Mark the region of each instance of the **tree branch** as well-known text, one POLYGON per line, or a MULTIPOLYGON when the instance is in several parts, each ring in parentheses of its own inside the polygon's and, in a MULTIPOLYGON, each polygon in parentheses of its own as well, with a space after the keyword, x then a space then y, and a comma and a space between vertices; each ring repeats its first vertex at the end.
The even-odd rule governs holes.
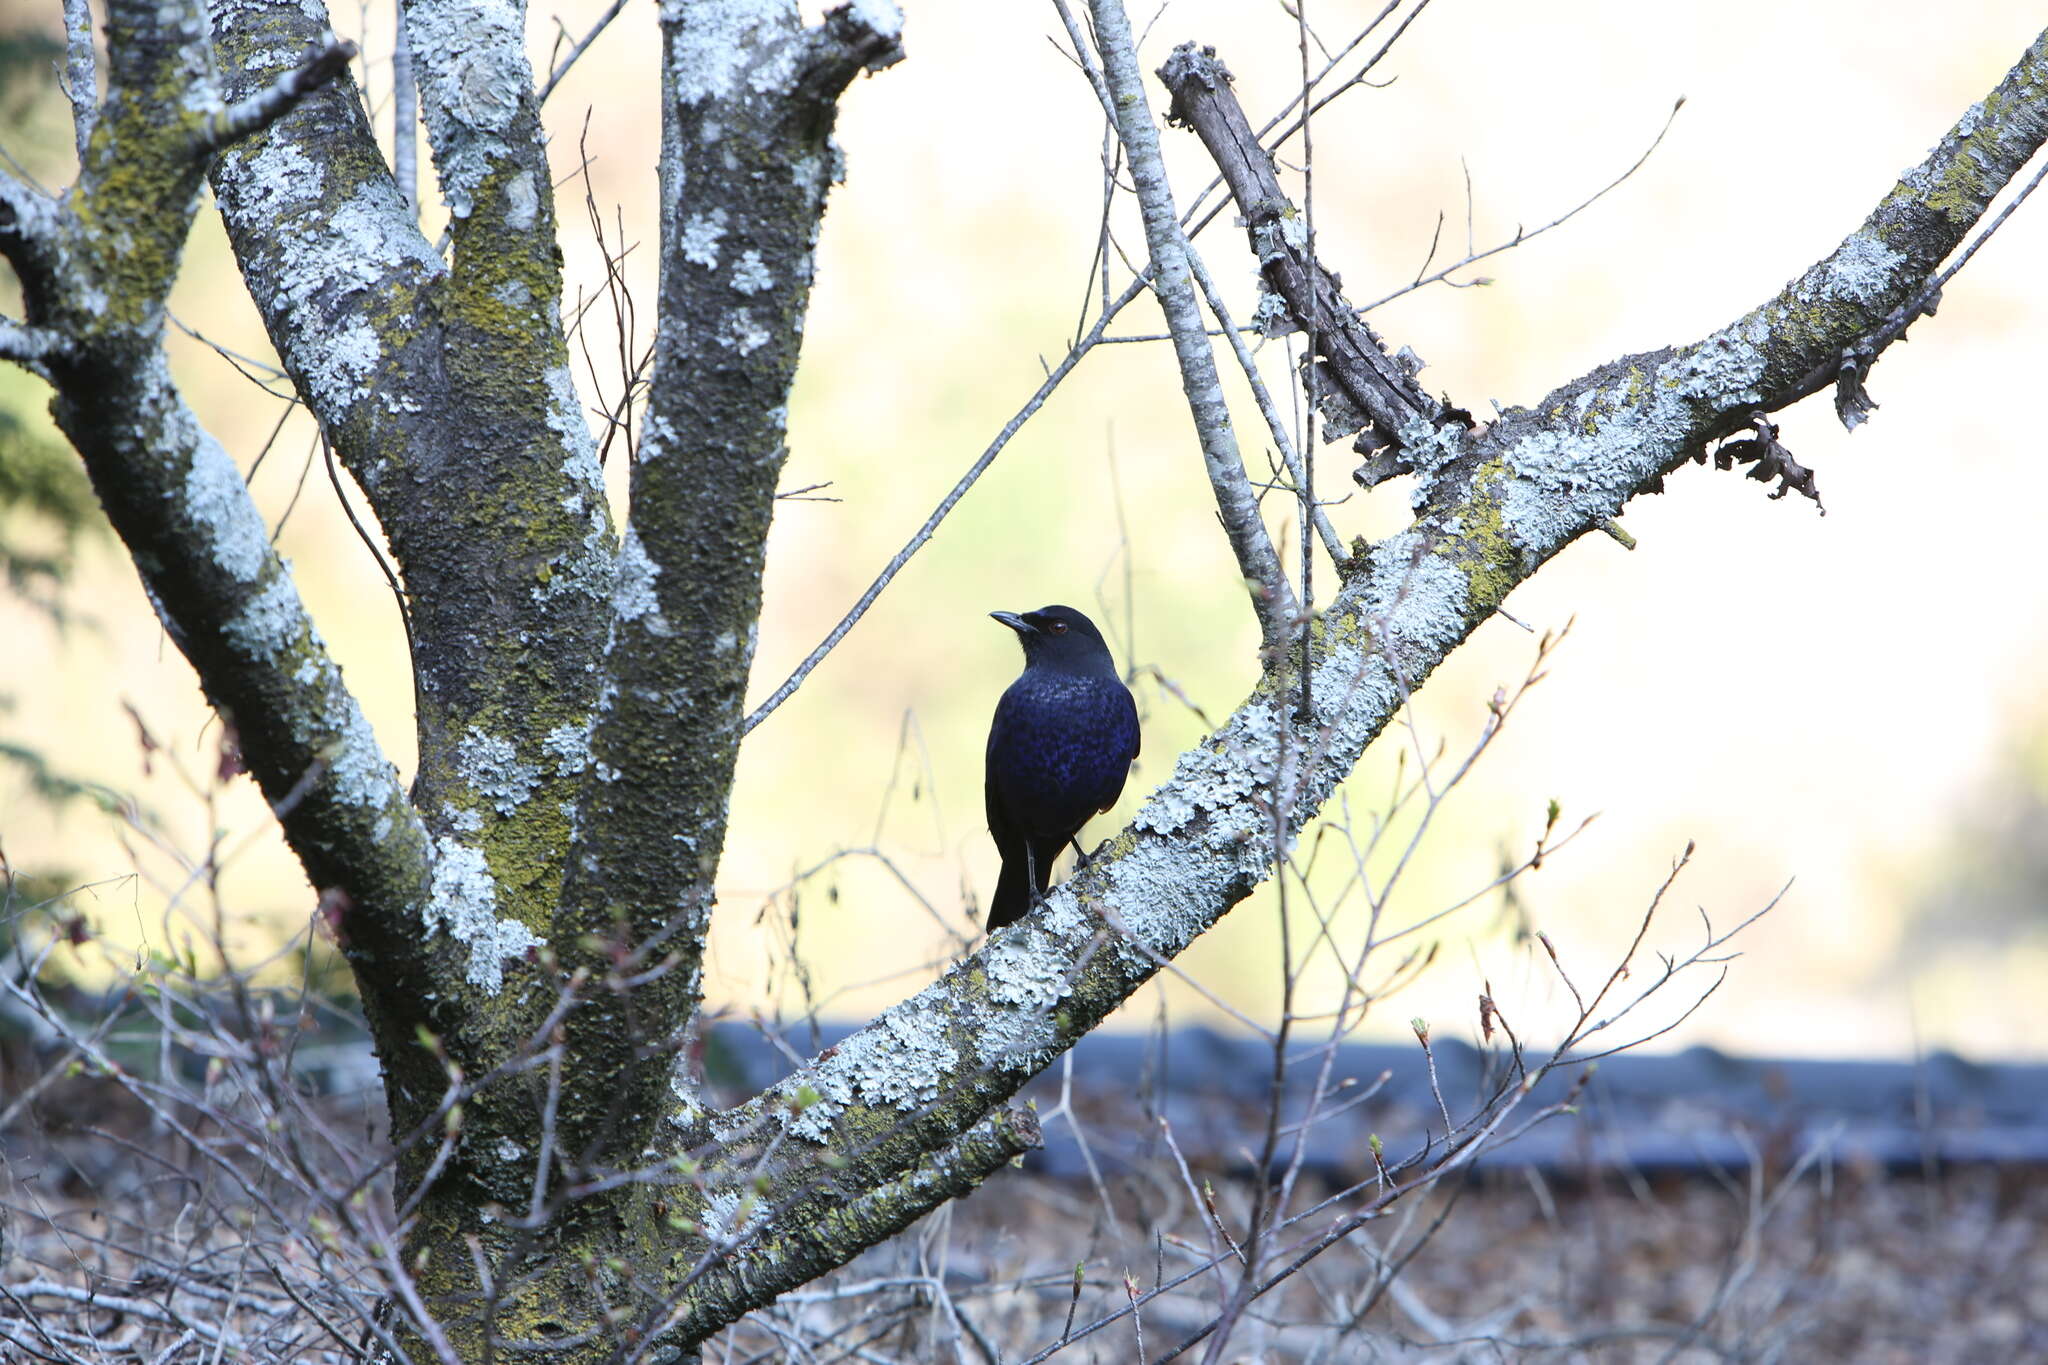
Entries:
POLYGON ((393 102, 392 106, 393 138, 392 169, 400 197, 416 221, 419 208, 418 171, 418 86, 414 74, 402 13, 396 23, 392 57, 393 102))
POLYGON ((640 1152, 670 1104, 673 1050, 699 1000, 699 978, 756 634, 766 538, 786 449, 786 410, 813 273, 813 251, 834 169, 829 139, 838 97, 855 75, 901 57, 893 10, 874 2, 836 10, 806 30, 793 6, 686 3, 664 6, 663 232, 659 310, 645 429, 631 476, 632 523, 624 538, 605 673, 611 683, 589 739, 590 766, 553 937, 568 960, 607 982, 648 974, 643 985, 599 991, 566 1025, 580 1065, 567 1080, 561 1120, 571 1145, 640 1152))
POLYGON ((60 333, 28 325, 0 315, 0 359, 13 361, 40 374, 45 374, 44 363, 53 356, 62 356, 71 350, 69 339, 60 333))
POLYGON ((342 73, 358 52, 355 43, 331 38, 291 70, 280 76, 268 89, 217 112, 207 120, 195 145, 200 155, 208 155, 265 128, 299 105, 305 97, 342 73))
POLYGON ((731 1251, 708 1253, 695 1270, 696 1278, 679 1298, 664 1327, 691 1342, 827 1272, 846 1264, 858 1251, 880 1243, 946 1202, 970 1193, 988 1177, 1042 1143, 1037 1117, 1029 1108, 1001 1106, 907 1172, 845 1198, 833 1200, 830 1218, 789 1216, 780 1209, 764 1220, 758 1236, 744 1236, 731 1251))
MULTIPOLYGON (((1222 336, 1228 340, 1289 475, 1299 487, 1307 487, 1306 468, 1251 354, 1200 254, 1184 234, 1182 240, 1188 264, 1222 336)), ((1089 48, 1082 31, 1065 0, 1053 0, 1072 43, 1076 61, 1097 97, 1112 128, 1116 123, 1116 109, 1102 73, 1089 48)), ((1349 554, 1321 504, 1310 501, 1311 524, 1334 564, 1343 565, 1349 554)))
MULTIPOLYGON (((1187 261, 1223 337, 1229 342, 1290 478, 1294 479, 1297 490, 1308 488, 1307 468, 1287 429, 1286 422, 1273 399, 1240 330, 1233 321, 1223 297, 1200 254, 1187 243, 1187 261)), ((1334 564, 1344 566, 1350 554, 1320 501, 1308 499, 1312 526, 1334 564)))
POLYGON ((65 92, 73 110, 74 140, 79 164, 84 164, 97 116, 98 92, 92 20, 89 0, 63 0, 66 42, 65 92))
MULTIPOLYGON (((108 9, 108 91, 77 182, 60 202, 6 196, 6 218, 43 373, 55 388, 54 417, 81 455, 107 515, 129 550, 153 605, 219 714, 234 726, 242 753, 316 888, 335 893, 354 952, 383 969, 363 978, 366 1009, 385 1018, 428 984, 396 949, 419 941, 431 898, 425 833, 312 623, 231 458, 198 424, 178 392, 162 348, 165 307, 203 178, 202 131, 219 99, 204 16, 196 6, 113 0, 108 9)), ((392 1071, 395 1086, 417 1080, 419 1069, 400 1057, 392 1071)))
POLYGON ((36 315, 39 302, 35 292, 44 282, 54 279, 56 263, 57 202, 5 171, 0 169, 0 256, 6 259, 19 277, 29 315, 36 315))
POLYGON ((1410 441, 1425 440, 1440 426, 1464 427, 1468 415, 1432 400, 1414 379, 1421 366, 1397 361, 1344 297, 1336 280, 1312 255, 1302 220, 1280 186, 1270 155, 1261 145, 1230 88, 1231 75, 1211 50, 1184 42, 1157 73, 1171 95, 1168 123, 1192 127, 1214 158, 1244 220, 1264 279, 1272 293, 1258 315, 1269 336, 1296 329, 1312 334, 1325 381, 1313 386, 1326 417, 1326 440, 1364 429, 1357 444, 1362 451, 1391 446, 1397 452, 1410 441), (1284 309, 1285 318, 1273 318, 1275 298, 1284 309))
POLYGON ((1290 839, 1317 811, 1412 692, 1522 582, 1574 539, 1593 530, 1755 409, 1795 401, 1815 364, 1869 334, 1928 280, 2048 134, 2048 33, 1880 205, 1863 228, 1774 299, 1699 344, 1608 364, 1549 395, 1536 410, 1512 409, 1474 442, 1424 447, 1416 521, 1357 560, 1312 637, 1314 719, 1298 721, 1292 653, 1282 656, 1224 725, 1186 753, 1132 822, 1026 920, 760 1097, 716 1121, 728 1144, 782 1135, 792 1153, 775 1179, 780 1190, 813 1184, 834 1152, 864 1150, 863 1180, 912 1167, 922 1146, 970 1127, 1108 1014, 1270 873, 1276 810, 1290 839))
POLYGON ((1214 358, 1191 282, 1184 237, 1176 214, 1149 108, 1145 101, 1132 34, 1120 0, 1091 0, 1105 83, 1116 108, 1116 121, 1139 199, 1152 263, 1152 279, 1175 347, 1181 378, 1222 522, 1251 595, 1265 645, 1277 646, 1289 635, 1299 609, 1260 515, 1240 454, 1214 358))

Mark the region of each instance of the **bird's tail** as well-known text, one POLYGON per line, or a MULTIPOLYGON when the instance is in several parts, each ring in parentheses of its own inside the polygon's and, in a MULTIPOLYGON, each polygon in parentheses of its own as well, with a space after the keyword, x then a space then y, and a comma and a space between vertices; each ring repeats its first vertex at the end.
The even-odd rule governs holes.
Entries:
POLYGON ((996 889, 990 903, 987 924, 991 932, 1016 922, 1028 912, 1036 896, 1044 894, 1050 883, 1053 866, 1063 846, 1063 841, 1033 842, 1032 849, 1035 859, 1035 888, 1027 869, 1026 845, 1021 844, 1004 857, 996 889))

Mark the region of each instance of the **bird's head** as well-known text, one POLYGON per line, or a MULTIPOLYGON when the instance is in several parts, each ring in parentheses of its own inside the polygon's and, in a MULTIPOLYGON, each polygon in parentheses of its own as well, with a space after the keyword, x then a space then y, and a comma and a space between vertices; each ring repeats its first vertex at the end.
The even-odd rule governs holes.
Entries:
POLYGON ((1051 605, 1022 614, 1004 611, 990 612, 991 617, 1015 631, 1023 648, 1027 666, 1043 665, 1074 672, 1115 672, 1108 646, 1094 623, 1084 613, 1065 605, 1051 605))

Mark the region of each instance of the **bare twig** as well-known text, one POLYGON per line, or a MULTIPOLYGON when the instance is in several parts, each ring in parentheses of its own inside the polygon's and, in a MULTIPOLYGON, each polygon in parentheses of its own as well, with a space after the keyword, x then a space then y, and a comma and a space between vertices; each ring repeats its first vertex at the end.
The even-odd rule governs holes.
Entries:
POLYGON ((94 38, 90 0, 64 0, 64 17, 66 40, 65 92, 72 106, 75 142, 79 162, 83 164, 96 123, 98 94, 94 38))
POLYGON ((418 88, 412 67, 411 52, 404 16, 401 11, 396 17, 392 59, 393 101, 393 169, 398 191, 408 210, 416 221, 419 211, 418 180, 418 88))
POLYGON ((572 67, 617 17, 627 0, 615 0, 586 34, 552 70, 548 78, 535 97, 536 106, 542 105, 572 67))
POLYGON ((270 125, 296 107, 303 99, 341 74, 359 50, 352 41, 331 39, 307 56, 298 66, 280 76, 268 89, 214 113, 206 122, 194 149, 197 154, 207 156, 270 125))
POLYGON ((792 695, 823 659, 834 649, 920 548, 927 543, 940 525, 1022 427, 1094 346, 1099 344, 1108 325, 1144 288, 1144 278, 1137 279, 1102 313, 1093 329, 1048 373, 1044 381, 957 482, 920 527, 875 578, 855 604, 782 684, 746 718, 741 733, 749 732, 792 695))
POLYGON ((1138 65, 1134 39, 1120 0, 1090 0, 1105 80, 1116 107, 1119 132, 1139 198, 1152 264, 1153 286, 1172 333, 1182 381, 1221 520, 1252 598, 1265 643, 1271 647, 1285 638, 1298 614, 1295 598, 1267 533, 1238 448, 1216 366, 1190 280, 1185 238, 1179 223, 1138 65))

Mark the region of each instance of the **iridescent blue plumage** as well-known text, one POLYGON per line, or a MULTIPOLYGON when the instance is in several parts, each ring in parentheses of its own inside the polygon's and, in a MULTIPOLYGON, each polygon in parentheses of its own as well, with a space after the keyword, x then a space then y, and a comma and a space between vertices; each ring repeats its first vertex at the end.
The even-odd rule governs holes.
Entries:
POLYGON ((989 735, 986 758, 985 799, 989 828, 1004 862, 987 921, 991 931, 1018 920, 1048 887, 1054 860, 1090 817, 1115 805, 1140 745, 1135 705, 1098 630, 1084 614, 1058 604, 1025 614, 991 613, 1018 633, 1027 667, 999 700, 989 735))

